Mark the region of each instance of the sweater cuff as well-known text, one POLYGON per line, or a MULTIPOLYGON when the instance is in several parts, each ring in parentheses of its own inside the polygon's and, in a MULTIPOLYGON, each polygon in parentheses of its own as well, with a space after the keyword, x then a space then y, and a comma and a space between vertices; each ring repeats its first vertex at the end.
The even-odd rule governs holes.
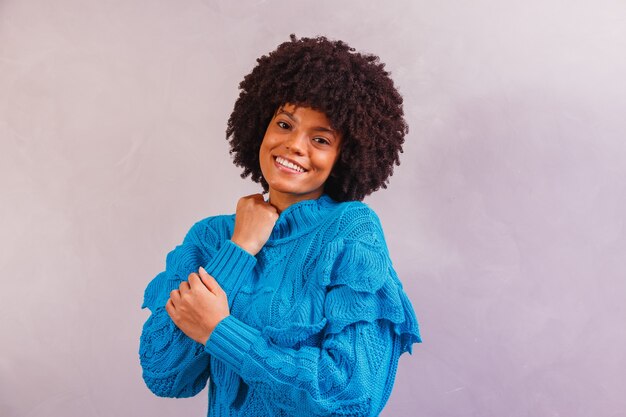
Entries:
POLYGON ((235 289, 242 280, 250 274, 255 266, 257 261, 255 257, 230 240, 226 240, 213 258, 205 268, 206 271, 217 280, 220 285, 227 291, 235 289))
POLYGON ((205 351, 215 358, 220 360, 234 369, 236 373, 240 374, 245 357, 254 343, 258 343, 261 332, 231 315, 220 321, 213 331, 205 346, 205 351))

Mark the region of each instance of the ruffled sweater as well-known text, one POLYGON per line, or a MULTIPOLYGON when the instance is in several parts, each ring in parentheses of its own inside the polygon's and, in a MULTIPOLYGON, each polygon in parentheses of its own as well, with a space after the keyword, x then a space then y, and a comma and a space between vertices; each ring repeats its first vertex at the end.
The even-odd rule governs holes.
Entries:
POLYGON ((232 242, 235 215, 214 216, 197 222, 190 230, 181 244, 167 255, 166 270, 156 276, 146 288, 142 308, 147 307, 152 312, 143 327, 140 342, 140 359, 145 383, 156 395, 168 397, 190 397, 201 391, 209 380, 209 417, 256 416, 378 416, 390 395, 400 355, 421 340, 414 311, 392 266, 378 217, 368 206, 360 202, 337 203, 324 194, 320 199, 297 202, 281 213, 267 242, 257 255, 253 256, 232 242), (205 345, 193 341, 176 327, 164 309, 170 292, 201 266, 216 279, 228 296, 231 315, 220 322, 205 345))

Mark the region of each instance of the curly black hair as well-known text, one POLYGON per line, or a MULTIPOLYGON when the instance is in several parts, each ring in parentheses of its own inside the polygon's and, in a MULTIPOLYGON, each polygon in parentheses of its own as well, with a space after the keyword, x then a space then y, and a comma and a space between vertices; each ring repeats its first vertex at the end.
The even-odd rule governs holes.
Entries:
POLYGON ((341 40, 332 41, 323 36, 297 39, 292 33, 290 41, 280 44, 277 49, 257 59, 257 64, 239 85, 240 93, 228 122, 226 137, 229 141, 235 165, 243 168, 242 178, 249 176, 267 191, 269 187, 262 174, 259 159, 260 146, 268 125, 278 108, 286 104, 309 107, 325 113, 333 129, 342 135, 341 149, 331 174, 324 185, 324 192, 337 201, 361 200, 381 187, 385 189, 395 165, 400 165, 399 157, 408 130, 402 107, 403 99, 377 56, 359 53, 341 40))

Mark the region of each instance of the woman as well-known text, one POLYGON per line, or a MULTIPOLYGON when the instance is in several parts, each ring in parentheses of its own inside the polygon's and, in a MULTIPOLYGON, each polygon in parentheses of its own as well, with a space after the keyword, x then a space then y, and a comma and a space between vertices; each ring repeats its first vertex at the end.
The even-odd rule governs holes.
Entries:
POLYGON ((330 41, 324 37, 296 39, 295 35, 267 56, 259 57, 257 67, 240 83, 240 94, 230 118, 227 131, 235 164, 243 168, 242 178, 249 176, 270 194, 267 202, 260 193, 239 199, 234 215, 209 217, 194 224, 182 243, 167 255, 166 268, 146 288, 143 306, 152 310, 141 335, 140 356, 145 383, 157 396, 188 397, 199 393, 209 380, 209 416, 378 416, 392 389, 399 356, 421 340, 413 309, 392 266, 378 217, 361 199, 386 184, 398 161, 407 127, 403 117, 402 99, 376 56, 360 54, 341 41, 330 41))

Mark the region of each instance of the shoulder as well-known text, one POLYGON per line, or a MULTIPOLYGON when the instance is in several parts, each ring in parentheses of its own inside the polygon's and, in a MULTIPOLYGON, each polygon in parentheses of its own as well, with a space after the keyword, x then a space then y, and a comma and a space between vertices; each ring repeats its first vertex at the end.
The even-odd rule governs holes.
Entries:
POLYGON ((334 237, 327 242, 317 260, 322 283, 329 287, 344 286, 358 292, 374 292, 383 287, 390 278, 390 272, 392 264, 379 217, 373 209, 363 202, 352 201, 338 204, 334 218, 334 233, 326 234, 334 237))
POLYGON ((370 241, 384 244, 384 232, 379 218, 375 211, 367 204, 360 201, 339 202, 332 221, 336 234, 337 238, 347 241, 370 241))

